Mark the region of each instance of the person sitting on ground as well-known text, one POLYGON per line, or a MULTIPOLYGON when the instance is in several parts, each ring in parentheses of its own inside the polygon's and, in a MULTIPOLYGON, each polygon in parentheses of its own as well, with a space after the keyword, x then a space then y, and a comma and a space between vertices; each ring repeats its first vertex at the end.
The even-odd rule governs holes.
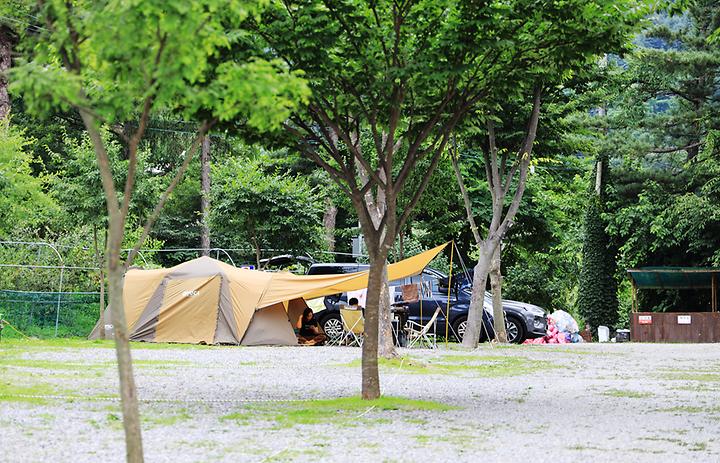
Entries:
POLYGON ((358 299, 354 297, 353 297, 348 300, 349 309, 354 310, 361 310, 364 318, 364 307, 360 306, 359 303, 358 299))
POLYGON ((303 314, 298 321, 296 325, 298 329, 298 343, 306 345, 323 345, 327 339, 327 337, 321 330, 316 319, 315 319, 313 311, 309 307, 304 310, 303 314))

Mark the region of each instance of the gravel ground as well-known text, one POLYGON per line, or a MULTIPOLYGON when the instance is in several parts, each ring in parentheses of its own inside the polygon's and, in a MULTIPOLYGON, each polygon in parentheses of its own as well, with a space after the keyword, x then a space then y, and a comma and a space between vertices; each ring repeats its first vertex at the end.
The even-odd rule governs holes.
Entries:
MULTIPOLYGON (((720 461, 720 408, 717 397, 720 387, 720 345, 643 344, 630 343, 507 347, 484 346, 472 352, 450 349, 401 351, 404 359, 380 369, 383 395, 437 402, 454 407, 449 410, 376 410, 331 413, 319 423, 295 421, 286 401, 357 396, 360 391, 359 349, 344 347, 165 347, 134 345, 133 353, 142 414, 145 453, 147 462, 250 461, 418 461, 551 462, 590 461, 599 462, 720 461)), ((118 403, 112 399, 118 389, 113 350, 104 345, 77 342, 71 347, 44 346, 15 347, 0 354, 0 461, 35 462, 122 462, 125 451, 118 403)))

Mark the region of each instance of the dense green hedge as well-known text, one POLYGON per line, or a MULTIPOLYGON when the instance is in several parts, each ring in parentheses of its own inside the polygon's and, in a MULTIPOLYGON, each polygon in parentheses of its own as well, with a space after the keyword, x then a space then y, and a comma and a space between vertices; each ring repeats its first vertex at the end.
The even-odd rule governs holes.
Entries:
MULTIPOLYGON (((595 333, 599 325, 615 327, 618 317, 617 283, 615 279, 616 267, 616 257, 610 245, 610 240, 606 229, 607 225, 602 216, 604 195, 602 190, 599 196, 593 192, 588 204, 585 217, 585 233, 582 251, 582 266, 579 285, 578 310, 585 320, 592 328, 595 333)), ((607 156, 598 158, 604 167, 602 178, 607 182, 607 156)))

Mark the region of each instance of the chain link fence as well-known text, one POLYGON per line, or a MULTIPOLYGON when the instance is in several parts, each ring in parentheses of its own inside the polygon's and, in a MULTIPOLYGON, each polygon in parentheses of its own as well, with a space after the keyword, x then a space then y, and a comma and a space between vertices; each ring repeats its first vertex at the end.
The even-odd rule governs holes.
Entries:
MULTIPOLYGON (((100 268, 94 250, 80 239, 76 242, 57 243, 22 241, 0 241, 0 317, 27 336, 48 337, 88 336, 100 316, 100 268)), ((135 262, 139 267, 150 268, 173 265, 200 256, 203 249, 195 248, 179 249, 154 249, 142 250, 135 262)), ((212 248, 209 253, 212 257, 236 266, 242 266, 255 261, 254 250, 238 248, 212 248)), ((324 251, 318 251, 315 256, 306 255, 303 264, 309 265, 307 261, 333 261, 338 258, 349 261, 357 257, 350 254, 324 251)), ((269 257, 294 257, 287 250, 275 249, 262 249, 262 255, 269 257)), ((266 270, 275 270, 272 259, 266 258, 262 268, 266 270)), ((11 327, 3 331, 2 336, 20 336, 11 327)), ((296 270, 303 274, 305 269, 300 265, 296 270)))
MULTIPOLYGON (((0 290, 0 315, 19 331, 28 336, 47 337, 87 336, 94 326, 99 317, 100 297, 99 292, 49 292, 6 290, 0 290)), ((7 330, 6 335, 14 336, 12 328, 7 330)))

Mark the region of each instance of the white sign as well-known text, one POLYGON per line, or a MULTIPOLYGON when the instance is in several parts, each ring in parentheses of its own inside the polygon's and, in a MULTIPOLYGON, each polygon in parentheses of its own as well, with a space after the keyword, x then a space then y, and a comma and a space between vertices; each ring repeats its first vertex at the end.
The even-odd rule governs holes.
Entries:
POLYGON ((677 323, 681 325, 687 325, 691 324, 691 316, 689 315, 678 315, 677 318, 677 323))
POLYGON ((650 315, 639 315, 638 318, 639 324, 643 325, 644 324, 652 324, 652 316, 650 315))
POLYGON ((184 291, 183 294, 184 297, 193 297, 198 295, 199 293, 200 292, 196 290, 192 290, 190 291, 184 291))

